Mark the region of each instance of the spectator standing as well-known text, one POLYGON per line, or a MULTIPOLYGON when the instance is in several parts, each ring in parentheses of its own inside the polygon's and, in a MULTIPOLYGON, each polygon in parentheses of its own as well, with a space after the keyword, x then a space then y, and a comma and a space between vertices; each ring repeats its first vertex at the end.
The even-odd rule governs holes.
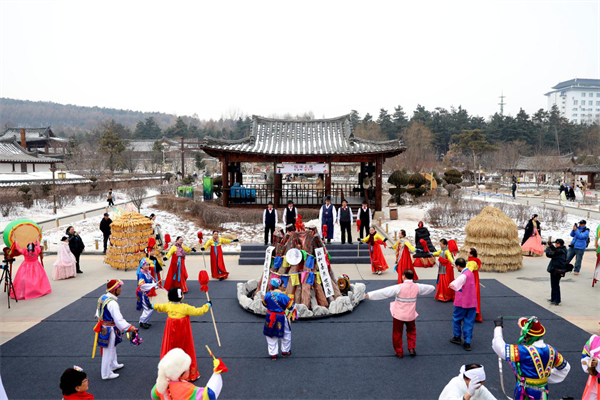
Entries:
POLYGON ((264 245, 273 244, 273 236, 276 224, 278 223, 278 217, 277 212, 274 208, 273 202, 269 201, 267 209, 264 210, 263 215, 264 237, 264 245))
POLYGON ((292 200, 288 200, 286 208, 283 213, 283 223, 287 232, 295 231, 296 230, 295 226, 296 220, 298 217, 298 212, 292 200))
POLYGON ((516 195, 517 185, 516 181, 513 181, 511 189, 512 193, 513 200, 514 199, 516 199, 516 195))
POLYGON ((557 306, 561 304, 560 280, 566 272, 567 266, 567 253, 564 246, 564 241, 561 239, 556 239, 554 246, 549 240, 546 246, 546 256, 551 259, 546 272, 550 273, 551 287, 551 298, 549 299, 550 303, 557 306))
POLYGON ((99 228, 103 234, 103 253, 106 254, 108 241, 111 234, 111 227, 112 221, 109 217, 109 213, 104 213, 103 219, 101 220, 99 228))
POLYGON ((371 224, 372 218, 371 210, 368 206, 368 202, 366 200, 362 202, 362 206, 359 210, 357 214, 357 226, 360 220, 359 234, 359 238, 362 239, 368 235, 371 224))
POLYGON ((581 220, 579 224, 574 224, 573 229, 569 235, 573 238, 569 248, 567 255, 566 264, 570 263, 575 256, 576 260, 574 266, 574 274, 578 276, 581 268, 582 260, 585 250, 589 243, 590 231, 587 227, 585 220, 581 220))
POLYGON ((107 193, 107 198, 108 206, 114 206, 113 195, 112 188, 110 188, 108 194, 107 193))
POLYGON ((346 232, 348 237, 348 243, 352 245, 352 239, 351 228, 353 217, 353 213, 346 200, 342 200, 342 207, 338 210, 337 217, 338 221, 340 225, 341 237, 341 243, 345 245, 346 239, 346 232))
POLYGON ((79 234, 75 231, 73 226, 69 226, 66 231, 68 237, 69 247, 71 251, 75 257, 76 261, 76 273, 83 273, 80 268, 80 256, 84 250, 85 246, 79 234))

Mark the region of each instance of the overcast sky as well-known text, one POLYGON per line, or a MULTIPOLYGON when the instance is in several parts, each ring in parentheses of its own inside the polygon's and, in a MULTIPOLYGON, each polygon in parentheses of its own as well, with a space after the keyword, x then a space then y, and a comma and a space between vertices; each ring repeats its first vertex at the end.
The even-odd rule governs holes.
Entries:
POLYGON ((530 114, 546 106, 545 93, 558 82, 574 78, 600 78, 600 10, 598 1, 581 2, 521 1, 315 1, 50 1, 0 0, 0 91, 1 97, 190 115, 197 113, 200 118, 217 118, 239 112, 262 115, 313 112, 316 117, 332 117, 348 113, 352 109, 376 115, 383 106, 391 113, 399 103, 411 114, 418 103, 427 108, 461 106, 473 114, 487 117, 497 111, 501 91, 506 97, 505 112, 515 115, 521 106, 530 114))

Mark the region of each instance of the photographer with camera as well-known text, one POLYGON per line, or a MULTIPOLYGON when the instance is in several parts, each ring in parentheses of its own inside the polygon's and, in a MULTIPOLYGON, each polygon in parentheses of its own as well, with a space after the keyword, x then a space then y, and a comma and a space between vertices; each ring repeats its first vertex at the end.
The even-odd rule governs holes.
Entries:
POLYGON ((570 263, 573 258, 576 257, 576 261, 574 265, 574 275, 579 275, 580 270, 581 268, 582 260, 585 250, 589 244, 590 238, 590 230, 586 226, 586 220, 581 220, 579 224, 574 224, 573 228, 570 234, 573 239, 569 247, 567 258, 567 263, 570 263))
POLYGON ((561 304, 560 283, 560 279, 564 276, 567 271, 567 252, 562 239, 558 239, 552 244, 552 238, 550 237, 547 242, 545 252, 547 257, 551 259, 546 272, 550 273, 551 289, 551 297, 549 300, 551 304, 557 306, 561 304))

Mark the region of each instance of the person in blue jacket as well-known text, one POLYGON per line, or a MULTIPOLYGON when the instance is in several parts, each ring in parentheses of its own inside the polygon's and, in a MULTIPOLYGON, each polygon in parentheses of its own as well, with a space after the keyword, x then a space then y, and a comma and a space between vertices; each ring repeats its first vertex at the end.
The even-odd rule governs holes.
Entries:
POLYGON ((582 260, 584 253, 589 241, 590 234, 590 230, 586 226, 586 220, 581 220, 578 224, 574 224, 573 229, 570 234, 573 239, 569 247, 567 258, 567 265, 571 262, 574 257, 576 257, 576 261, 574 265, 574 274, 578 276, 581 268, 582 260))

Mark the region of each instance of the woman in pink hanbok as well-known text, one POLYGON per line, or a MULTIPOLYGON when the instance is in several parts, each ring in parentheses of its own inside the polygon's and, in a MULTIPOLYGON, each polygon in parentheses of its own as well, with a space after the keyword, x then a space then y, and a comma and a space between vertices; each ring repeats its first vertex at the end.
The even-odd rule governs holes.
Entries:
POLYGON ((71 278, 76 276, 76 261, 75 257, 70 250, 69 245, 68 238, 65 236, 63 236, 59 245, 56 262, 55 260, 54 264, 54 268, 52 278, 54 280, 61 280, 71 278))
POLYGON ((522 250, 524 255, 531 256, 540 256, 544 254, 544 246, 542 245, 541 232, 541 228, 540 224, 538 220, 538 215, 534 214, 532 218, 528 222, 525 231, 523 239, 521 244, 522 250))
POLYGON ((14 287, 14 293, 10 292, 13 299, 16 294, 16 300, 26 300, 41 297, 52 292, 49 280, 42 265, 39 260, 38 257, 42 250, 37 240, 35 243, 29 243, 26 248, 20 248, 16 245, 16 249, 23 255, 25 259, 18 269, 16 276, 13 281, 14 287))

